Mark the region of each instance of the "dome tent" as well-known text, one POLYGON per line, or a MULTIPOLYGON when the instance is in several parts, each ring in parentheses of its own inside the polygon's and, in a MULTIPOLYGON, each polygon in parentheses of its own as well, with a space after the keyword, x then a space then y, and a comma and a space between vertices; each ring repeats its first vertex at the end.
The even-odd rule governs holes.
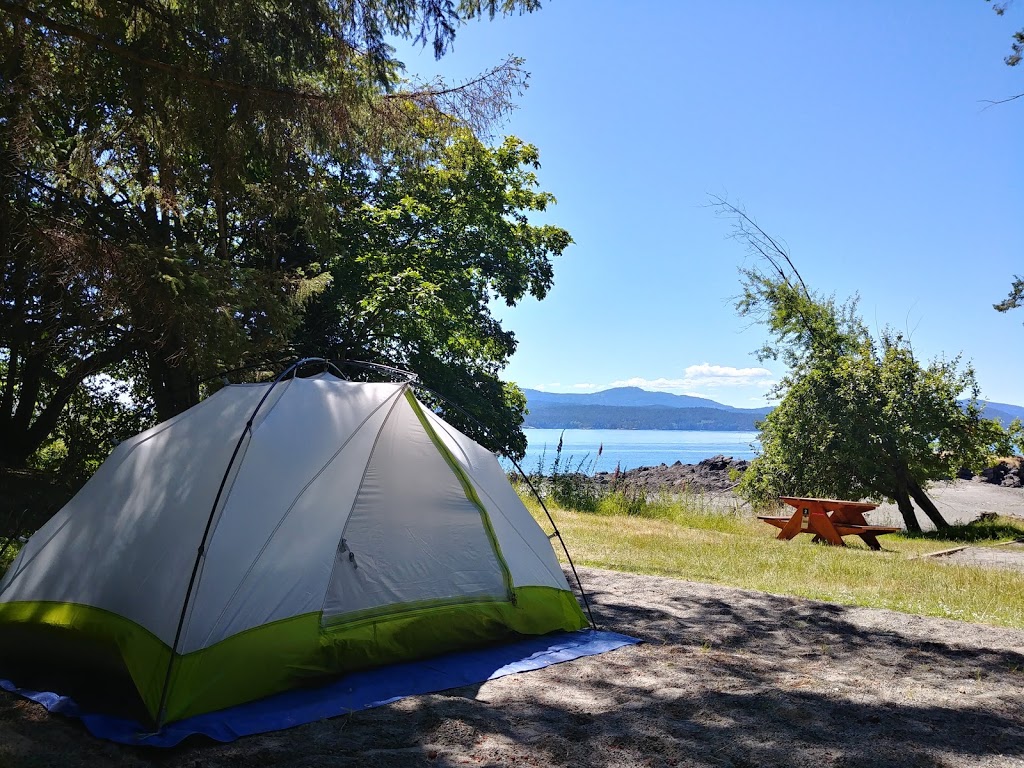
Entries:
POLYGON ((281 376, 275 383, 230 385, 185 412, 119 445, 79 493, 26 543, 0 584, 0 647, 29 646, 53 648, 69 663, 93 664, 98 654, 126 671, 152 719, 161 724, 255 699, 325 676, 484 644, 508 637, 584 628, 588 624, 560 569, 548 539, 520 501, 493 454, 442 420, 414 397, 409 383, 354 383, 326 373, 307 378, 281 376))

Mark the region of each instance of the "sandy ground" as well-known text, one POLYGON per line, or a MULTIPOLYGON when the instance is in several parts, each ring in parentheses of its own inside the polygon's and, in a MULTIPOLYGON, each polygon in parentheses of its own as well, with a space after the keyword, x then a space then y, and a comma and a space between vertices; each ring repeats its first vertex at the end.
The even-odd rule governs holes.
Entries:
POLYGON ((248 765, 322 766, 686 766, 748 768, 755 766, 909 766, 936 768, 1024 766, 1024 632, 831 604, 669 579, 582 569, 601 626, 643 638, 642 645, 473 686, 407 699, 389 706, 224 745, 201 742, 167 752, 126 749, 93 739, 75 722, 47 715, 39 706, 0 694, 0 766, 157 766, 199 768, 248 765))

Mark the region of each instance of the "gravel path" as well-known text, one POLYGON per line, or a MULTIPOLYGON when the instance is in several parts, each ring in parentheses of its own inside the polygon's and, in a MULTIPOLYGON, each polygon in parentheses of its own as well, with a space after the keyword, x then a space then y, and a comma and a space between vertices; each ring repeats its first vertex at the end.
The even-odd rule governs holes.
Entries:
POLYGON ((951 552, 941 554, 934 556, 936 562, 952 564, 1002 568, 1024 571, 1024 543, 1011 543, 997 546, 977 547, 967 547, 951 552))
MULTIPOLYGON (((1007 488, 992 484, 960 480, 935 482, 928 487, 928 494, 949 524, 967 523, 976 519, 983 513, 995 513, 1000 515, 1024 518, 1024 488, 1007 488)), ((895 504, 886 503, 869 513, 869 522, 879 525, 903 525, 902 516, 895 504)), ((918 518, 924 530, 934 530, 934 525, 919 511, 918 518)))
POLYGON ((241 765, 332 766, 685 766, 746 768, 756 766, 988 768, 1024 765, 1024 632, 831 604, 671 579, 581 569, 602 627, 639 636, 645 644, 483 684, 409 699, 384 707, 223 746, 203 743, 167 752, 125 749, 90 738, 76 723, 50 716, 36 706, 7 695, 0 696, 0 766, 159 766, 216 768, 241 765))

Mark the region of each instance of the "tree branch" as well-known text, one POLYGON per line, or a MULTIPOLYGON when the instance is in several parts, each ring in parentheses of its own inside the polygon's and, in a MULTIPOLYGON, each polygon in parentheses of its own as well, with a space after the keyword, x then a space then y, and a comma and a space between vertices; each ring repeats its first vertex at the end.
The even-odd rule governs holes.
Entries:
POLYGON ((40 412, 26 433, 25 444, 32 451, 36 450, 55 427, 65 407, 77 388, 88 377, 101 371, 106 367, 121 360, 130 353, 134 346, 134 339, 129 335, 124 337, 111 347, 99 351, 81 360, 63 377, 58 381, 56 390, 44 409, 40 412))
MULTIPOLYGON (((806 298, 812 298, 802 277, 796 268, 786 250, 767 233, 744 211, 717 195, 711 195, 714 205, 725 210, 740 219, 742 223, 752 228, 759 237, 770 246, 773 251, 784 259, 789 268, 800 284, 806 298)), ((747 242, 753 247, 780 273, 780 277, 788 281, 789 277, 785 272, 776 262, 773 256, 769 255, 755 237, 747 237, 747 242)))
MULTIPOLYGON (((21 17, 84 43, 101 48, 126 61, 225 93, 249 96, 257 95, 276 100, 336 105, 340 102, 336 96, 319 92, 252 84, 206 75, 182 66, 146 56, 128 47, 95 34, 75 25, 59 21, 12 0, 0 0, 0 11, 14 17, 21 17)), ((528 75, 521 69, 522 60, 510 55, 506 60, 475 78, 459 85, 423 88, 383 94, 385 102, 409 102, 429 106, 444 112, 440 105, 446 102, 468 123, 475 126, 489 122, 495 116, 483 113, 490 111, 501 114, 509 108, 511 92, 525 87, 528 75)), ((351 51, 358 52, 356 47, 336 37, 338 43, 348 46, 351 51)), ((173 20, 160 16, 169 25, 173 20)), ((142 5, 145 10, 152 13, 152 9, 142 5)))
POLYGON ((981 110, 984 111, 993 106, 1007 103, 1020 98, 1024 98, 1024 92, 1004 99, 996 100, 981 100, 981 103, 988 105, 981 110))

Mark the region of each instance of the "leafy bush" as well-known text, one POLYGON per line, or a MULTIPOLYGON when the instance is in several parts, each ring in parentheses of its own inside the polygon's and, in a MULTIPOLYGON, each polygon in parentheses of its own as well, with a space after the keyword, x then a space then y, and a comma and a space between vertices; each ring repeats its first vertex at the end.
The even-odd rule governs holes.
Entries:
POLYGON ((4 575, 16 556, 21 546, 21 542, 16 540, 10 543, 6 540, 0 539, 0 578, 4 575))

